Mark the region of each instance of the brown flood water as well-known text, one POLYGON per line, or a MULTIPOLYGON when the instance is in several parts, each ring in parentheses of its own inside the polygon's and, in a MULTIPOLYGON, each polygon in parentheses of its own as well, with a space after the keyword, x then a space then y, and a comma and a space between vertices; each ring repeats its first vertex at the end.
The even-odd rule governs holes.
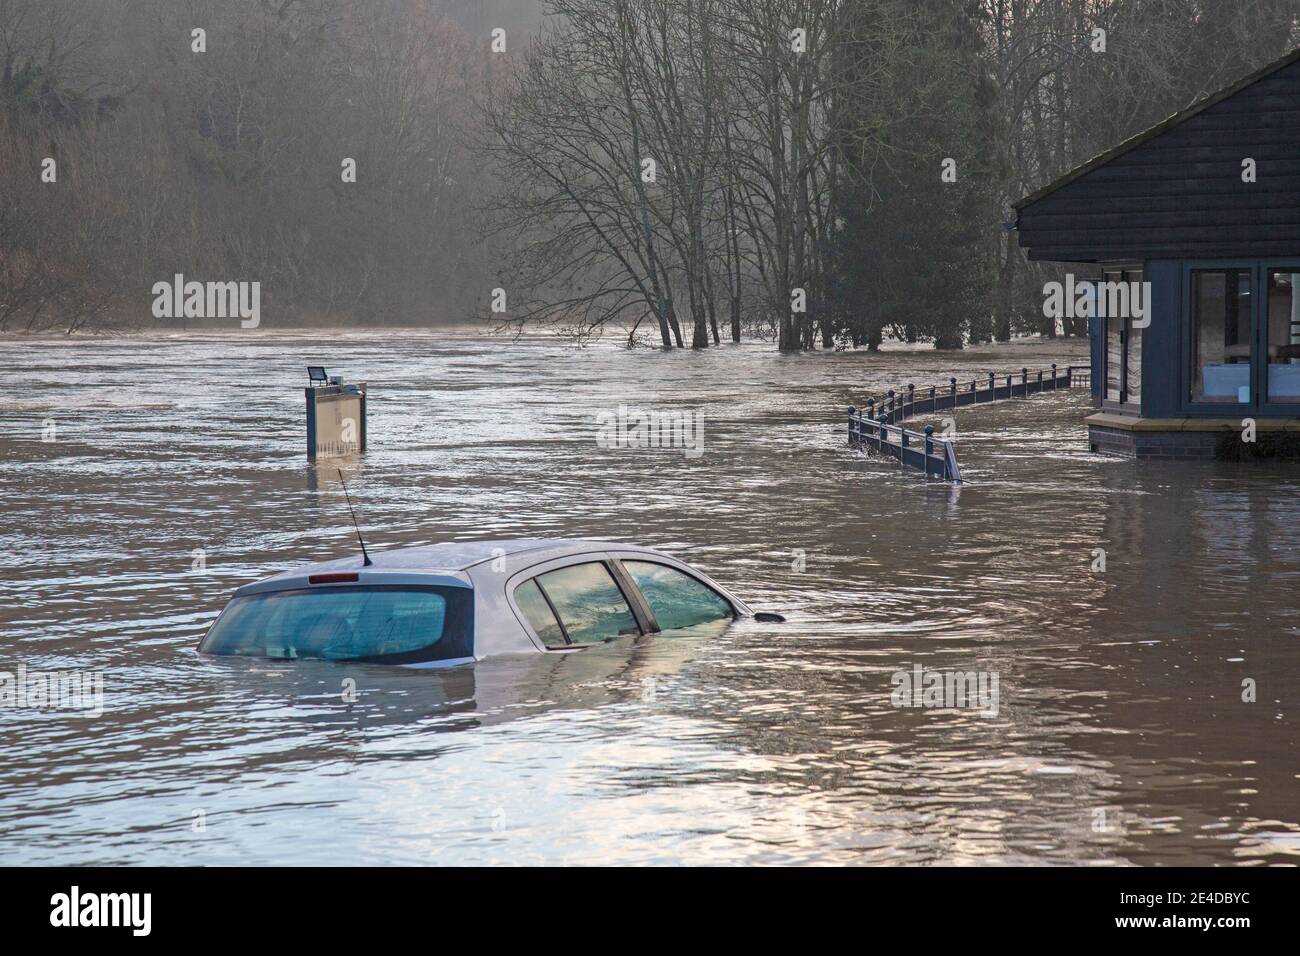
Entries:
POLYGON ((956 413, 963 488, 930 481, 845 446, 844 407, 892 385, 1085 359, 1082 342, 936 355, 933 351, 780 356, 763 344, 672 354, 438 333, 252 334, 202 337, 0 341, 0 670, 104 670, 103 716, 0 706, 0 864, 78 864, 710 862, 1148 864, 1300 863, 1300 466, 1135 464, 1086 452, 1082 389, 956 413), (659 636, 569 655, 502 658, 442 673, 335 664, 260 664, 198 657, 193 648, 233 587, 307 560, 354 553, 355 542, 332 466, 309 468, 303 452, 303 365, 316 361, 371 385, 370 452, 347 469, 362 524, 373 549, 453 539, 528 536, 594 536, 661 547, 703 568, 757 607, 785 612, 787 625, 737 624, 717 638, 659 636), (597 447, 594 415, 618 407, 703 411, 705 453, 597 447), (998 675, 998 711, 894 707, 891 675, 916 667, 998 675), (358 701, 341 700, 343 679, 356 680, 358 701), (1242 702, 1243 679, 1255 681, 1257 702, 1242 702), (1106 571, 1090 570, 1097 549, 1106 549, 1106 571))

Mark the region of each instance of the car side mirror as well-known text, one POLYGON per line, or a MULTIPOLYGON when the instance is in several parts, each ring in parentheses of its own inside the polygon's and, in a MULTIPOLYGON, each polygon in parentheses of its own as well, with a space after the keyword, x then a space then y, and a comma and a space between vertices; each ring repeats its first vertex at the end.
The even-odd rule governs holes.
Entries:
POLYGON ((765 623, 786 623, 786 618, 780 614, 769 612, 758 612, 753 615, 753 619, 758 622, 765 623))

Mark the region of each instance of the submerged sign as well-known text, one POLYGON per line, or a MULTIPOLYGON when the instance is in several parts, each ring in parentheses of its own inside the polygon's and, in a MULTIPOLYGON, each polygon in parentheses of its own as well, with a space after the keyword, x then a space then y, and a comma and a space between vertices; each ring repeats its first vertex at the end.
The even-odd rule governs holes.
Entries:
POLYGON ((366 383, 356 384, 306 388, 307 432, 307 452, 309 458, 353 455, 366 450, 366 383))

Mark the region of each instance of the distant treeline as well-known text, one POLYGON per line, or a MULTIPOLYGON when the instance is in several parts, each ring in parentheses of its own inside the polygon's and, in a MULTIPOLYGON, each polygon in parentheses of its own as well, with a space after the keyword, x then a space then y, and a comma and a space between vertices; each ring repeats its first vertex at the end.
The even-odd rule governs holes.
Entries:
POLYGON ((125 328, 149 321, 153 285, 174 279, 260 283, 262 325, 452 322, 479 313, 501 325, 537 323, 588 336, 610 327, 652 344, 699 347, 748 335, 776 338, 783 349, 877 345, 887 336, 950 347, 1028 332, 1057 333, 1041 316, 1041 289, 1060 269, 1025 262, 1008 227, 1012 201, 1068 168, 1288 50, 1296 39, 1297 0, 0 0, 0 331, 125 328))
POLYGON ((490 193, 484 173, 463 147, 462 127, 479 122, 473 103, 501 66, 488 55, 489 31, 499 25, 521 40, 537 25, 536 3, 504 0, 0 0, 0 330, 119 328, 151 320, 152 286, 182 273, 187 280, 261 282, 263 325, 463 321, 491 285, 490 266, 474 239, 474 208, 490 193), (346 159, 355 160, 355 182, 344 181, 346 159))
MULTIPOLYGON (((741 337, 744 328, 775 335, 782 349, 878 345, 887 336, 951 347, 1024 333, 1057 334, 1056 322, 1042 318, 1042 286, 1061 269, 1026 262, 1016 244, 1011 203, 1049 179, 1289 50, 1296 38, 1297 0, 545 0, 552 19, 491 105, 482 147, 504 188, 494 197, 490 220, 513 254, 501 272, 508 322, 538 322, 589 335, 616 320, 664 347, 703 346, 741 337)), ((1071 320, 1065 334, 1085 331, 1071 320)))

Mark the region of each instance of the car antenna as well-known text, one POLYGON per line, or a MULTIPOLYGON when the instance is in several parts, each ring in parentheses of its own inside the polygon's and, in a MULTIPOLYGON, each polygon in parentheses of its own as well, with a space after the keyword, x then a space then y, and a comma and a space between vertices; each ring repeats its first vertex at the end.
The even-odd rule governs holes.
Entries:
POLYGON ((338 472, 341 483, 356 532, 361 548, 363 556, 363 566, 367 567, 373 564, 367 553, 365 543, 359 528, 342 473, 341 467, 338 472))

